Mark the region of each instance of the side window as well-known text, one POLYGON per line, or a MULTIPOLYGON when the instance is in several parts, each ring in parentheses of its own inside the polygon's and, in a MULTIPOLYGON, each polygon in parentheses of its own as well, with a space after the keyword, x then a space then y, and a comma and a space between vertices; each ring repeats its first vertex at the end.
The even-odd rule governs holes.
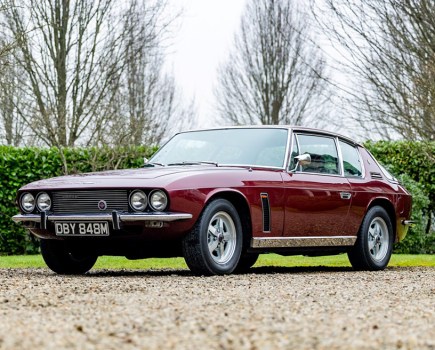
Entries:
POLYGON ((330 137, 299 134, 297 136, 300 148, 299 150, 300 154, 309 153, 311 157, 311 163, 302 167, 302 172, 333 174, 340 174, 337 149, 334 139, 330 137))
POLYGON ((289 171, 292 171, 295 167, 297 162, 296 161, 295 157, 299 155, 299 151, 298 146, 296 140, 296 135, 294 135, 293 138, 292 147, 292 151, 290 160, 289 171))
POLYGON ((362 177, 362 169, 358 152, 358 150, 353 146, 340 140, 339 143, 341 149, 343 160, 344 176, 351 176, 362 177))

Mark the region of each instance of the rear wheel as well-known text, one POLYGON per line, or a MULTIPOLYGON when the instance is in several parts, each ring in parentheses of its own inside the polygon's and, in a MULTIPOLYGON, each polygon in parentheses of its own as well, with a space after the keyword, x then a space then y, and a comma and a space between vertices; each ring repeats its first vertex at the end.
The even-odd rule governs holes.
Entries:
POLYGON ((385 209, 379 206, 375 206, 370 208, 363 220, 355 246, 348 253, 349 260, 355 269, 366 270, 382 270, 387 266, 391 256, 394 241, 392 224, 389 216, 385 209))
POLYGON ((69 250, 65 241, 53 240, 41 240, 41 251, 44 261, 51 270, 59 274, 83 274, 90 270, 94 265, 98 257, 97 255, 85 254, 80 254, 69 250))
POLYGON ((194 228, 184 239, 182 244, 185 261, 192 272, 203 275, 219 275, 232 273, 236 268, 240 258, 242 246, 242 229, 240 219, 237 211, 231 203, 224 199, 216 199, 209 203, 204 210, 194 228))

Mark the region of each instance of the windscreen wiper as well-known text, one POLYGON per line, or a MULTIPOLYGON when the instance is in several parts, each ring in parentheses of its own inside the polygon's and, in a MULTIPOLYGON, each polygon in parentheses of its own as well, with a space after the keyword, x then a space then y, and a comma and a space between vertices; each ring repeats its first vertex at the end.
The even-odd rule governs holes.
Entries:
POLYGON ((160 163, 154 162, 150 162, 152 163, 147 163, 142 166, 145 167, 155 167, 156 165, 159 166, 164 167, 165 165, 160 163))
POLYGON ((205 164, 214 165, 217 167, 219 166, 217 162, 209 161, 184 161, 182 162, 170 163, 166 165, 170 166, 187 165, 200 165, 205 164))

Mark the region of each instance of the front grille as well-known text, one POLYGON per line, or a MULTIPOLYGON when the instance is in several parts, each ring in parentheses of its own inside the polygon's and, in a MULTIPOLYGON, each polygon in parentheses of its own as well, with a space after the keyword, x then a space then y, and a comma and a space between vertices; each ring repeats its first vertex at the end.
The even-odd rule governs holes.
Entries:
POLYGON ((87 190, 85 191, 57 191, 52 193, 53 205, 52 209, 54 213, 64 214, 65 213, 99 213, 112 212, 113 210, 122 211, 128 211, 128 194, 126 190, 87 190), (106 205, 106 209, 102 210, 99 209, 99 205, 100 201, 104 201, 106 205))

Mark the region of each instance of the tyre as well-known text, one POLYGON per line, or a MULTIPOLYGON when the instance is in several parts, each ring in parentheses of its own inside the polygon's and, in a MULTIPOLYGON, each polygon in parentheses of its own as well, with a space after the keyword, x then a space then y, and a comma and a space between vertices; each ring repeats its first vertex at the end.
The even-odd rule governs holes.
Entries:
POLYGON ((53 271, 59 274, 83 274, 90 270, 94 265, 98 257, 95 255, 82 255, 75 253, 69 251, 65 242, 56 240, 41 240, 41 252, 46 265, 53 271))
POLYGON ((239 262, 235 270, 236 273, 244 273, 248 272, 251 267, 255 264, 258 259, 259 255, 258 253, 244 253, 246 254, 242 254, 239 260, 239 262))
POLYGON ((183 253, 186 263, 192 272, 199 275, 220 275, 232 273, 236 268, 240 258, 243 239, 242 227, 237 211, 231 203, 224 199, 215 199, 206 206, 192 231, 184 238, 182 243, 183 253))
POLYGON ((371 207, 364 218, 354 247, 347 253, 352 266, 356 269, 361 270, 382 270, 387 266, 391 256, 394 240, 392 223, 390 218, 385 209, 379 206, 371 207))

